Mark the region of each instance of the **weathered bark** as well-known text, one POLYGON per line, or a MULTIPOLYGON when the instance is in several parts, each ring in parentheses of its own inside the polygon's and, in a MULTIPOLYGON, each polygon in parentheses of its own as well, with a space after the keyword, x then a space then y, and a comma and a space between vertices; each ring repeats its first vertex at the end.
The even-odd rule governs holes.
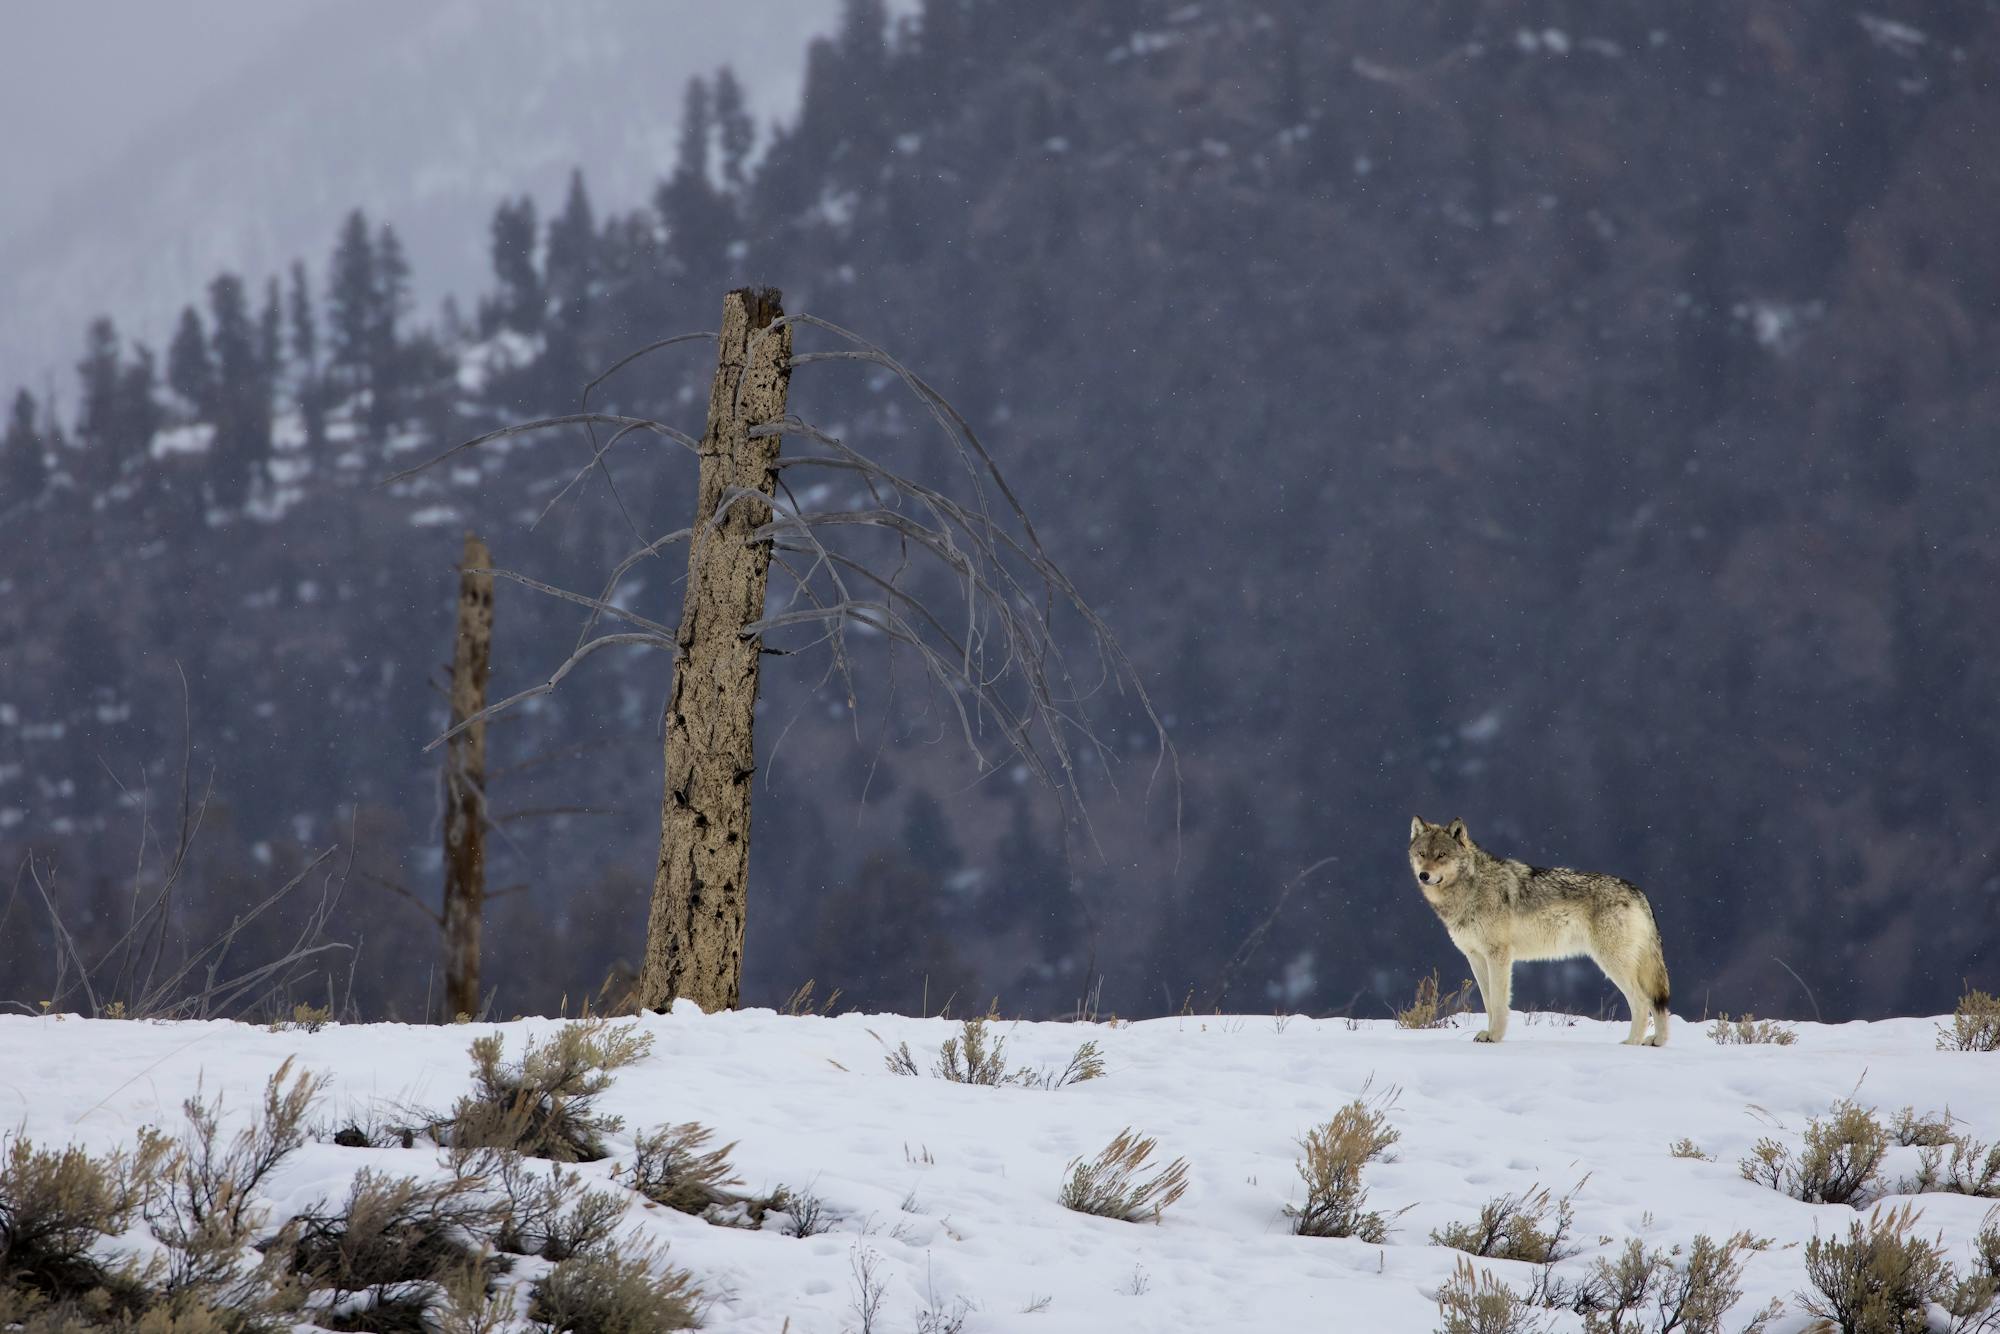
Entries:
POLYGON ((699 492, 665 737, 665 785, 660 846, 638 1002, 648 1008, 667 1008, 677 996, 691 998, 708 1012, 739 1004, 754 761, 753 730, 762 643, 741 630, 764 615, 770 548, 750 535, 769 519, 781 436, 750 438, 750 428, 777 420, 786 412, 792 330, 789 324, 761 338, 756 336, 782 314, 776 289, 741 290, 726 295, 719 350, 699 471, 699 492), (726 496, 740 489, 754 494, 736 499, 716 518, 726 496))
MULTIPOLYGON (((444 1019, 477 1015, 480 1008, 480 942, 484 887, 484 837, 485 722, 468 726, 448 741, 445 764, 443 939, 445 959, 444 1019)), ((485 708, 493 622, 493 576, 490 552, 476 536, 467 532, 462 563, 451 684, 451 720, 453 728, 485 708)))

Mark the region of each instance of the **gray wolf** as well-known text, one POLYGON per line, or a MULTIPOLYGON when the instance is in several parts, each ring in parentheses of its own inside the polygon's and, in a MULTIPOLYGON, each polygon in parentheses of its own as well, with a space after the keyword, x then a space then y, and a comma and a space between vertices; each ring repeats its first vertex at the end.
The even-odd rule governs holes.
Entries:
POLYGON ((1632 1016, 1627 1045, 1663 1046, 1668 1038, 1670 989, 1660 936, 1649 901, 1636 886, 1610 875, 1536 867, 1490 854, 1473 842, 1462 819, 1442 827, 1416 817, 1411 823, 1409 860, 1419 888, 1471 965, 1487 1013, 1488 1027, 1475 1035, 1476 1042, 1501 1042, 1508 1023, 1512 968, 1516 961, 1589 956, 1624 995, 1632 1016))

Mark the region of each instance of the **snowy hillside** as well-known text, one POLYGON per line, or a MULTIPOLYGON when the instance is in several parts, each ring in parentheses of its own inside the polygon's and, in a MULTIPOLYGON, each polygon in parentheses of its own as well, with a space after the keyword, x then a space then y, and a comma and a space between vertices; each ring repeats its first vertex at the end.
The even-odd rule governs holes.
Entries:
MULTIPOLYGON (((1468 1028, 1409 1032, 1385 1022, 1198 1015, 1128 1024, 997 1024, 1009 1067, 1060 1070, 1083 1040, 1100 1044, 1103 1077, 1059 1088, 961 1086, 929 1074, 933 1054, 957 1024, 892 1016, 786 1017, 763 1011, 705 1016, 687 1008, 637 1021, 654 1040, 650 1054, 618 1074, 599 1108, 625 1119, 608 1159, 580 1167, 593 1184, 630 1180, 634 1134, 689 1120, 712 1127, 750 1193, 784 1186, 822 1201, 831 1230, 799 1240, 771 1213, 756 1231, 635 1203, 628 1228, 665 1243, 711 1299, 708 1330, 807 1333, 859 1329, 863 1269, 884 1284, 874 1330, 950 1329, 962 1309, 964 1331, 1431 1330, 1440 1322, 1434 1298, 1460 1254, 1426 1242, 1432 1230, 1476 1220, 1484 1202, 1542 1187, 1573 1195, 1576 1254, 1555 1273, 1579 1279, 1634 1238, 1661 1250, 1747 1230, 1774 1243, 1749 1257, 1730 1331, 1775 1297, 1789 1307, 1768 1329, 1793 1334, 1809 1324, 1793 1294, 1808 1287, 1803 1248, 1813 1236, 1845 1236, 1853 1208, 1800 1202, 1740 1176, 1736 1164, 1765 1136, 1797 1148, 1808 1122, 1849 1096, 1890 1123, 1901 1108, 1951 1113, 1976 1140, 2000 1138, 2000 1056, 1937 1051, 1933 1020, 1797 1026, 1794 1046, 1719 1046, 1687 1022, 1662 1051, 1619 1046, 1623 1024, 1524 1015, 1501 1047, 1473 1045, 1468 1028), (1401 1140, 1365 1171, 1368 1205, 1390 1219, 1384 1244, 1294 1236, 1284 1206, 1301 1203, 1297 1139, 1360 1095, 1382 1109, 1401 1140), (1156 1227, 1081 1215, 1056 1203, 1067 1163, 1095 1153, 1127 1126, 1159 1138, 1158 1161, 1186 1158, 1191 1186, 1156 1227), (907 1041, 924 1073, 910 1078, 885 1069, 885 1050, 907 1041), (1670 1153, 1685 1137, 1714 1161, 1670 1153)), ((337 1026, 310 1033, 225 1024, 168 1024, 0 1017, 0 1122, 38 1144, 128 1145, 145 1124, 179 1131, 183 1099, 220 1096, 233 1119, 257 1104, 266 1080, 287 1057, 332 1079, 313 1116, 314 1138, 274 1174, 263 1191, 276 1219, 343 1196, 355 1170, 436 1175, 436 1148, 343 1148, 326 1141, 334 1128, 447 1107, 470 1087, 469 1041, 502 1033, 509 1057, 559 1026, 548 1020, 459 1027, 337 1026)), ((1917 1198, 1923 1235, 1942 1234, 1946 1256, 1963 1271, 1990 1200, 1934 1192, 1917 1198)), ((1918 1171, 1920 1151, 1891 1141, 1881 1171, 1889 1191, 1918 1171)), ((1519 1291, 1535 1276, 1529 1263, 1479 1261, 1519 1291)), ((1579 1316, 1558 1313, 1551 1328, 1581 1329, 1579 1316)))

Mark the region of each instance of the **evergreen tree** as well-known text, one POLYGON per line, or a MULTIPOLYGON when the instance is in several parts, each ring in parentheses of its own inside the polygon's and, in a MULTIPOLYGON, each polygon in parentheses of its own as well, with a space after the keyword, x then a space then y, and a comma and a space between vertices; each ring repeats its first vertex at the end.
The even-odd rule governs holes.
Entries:
POLYGON ((909 1009, 927 1001, 934 1006, 965 989, 968 979, 940 917, 936 887, 905 857, 886 849, 867 856, 843 884, 834 887, 822 898, 813 948, 815 970, 839 971, 844 993, 862 1008, 909 1009))
POLYGON ((942 880, 960 868, 963 861, 962 853, 952 837, 949 824, 939 803, 928 793, 920 790, 912 793, 906 806, 903 828, 904 849, 911 861, 935 880, 942 880))
POLYGON ((1037 828, 1026 788, 1015 789, 1008 831, 997 841, 994 882, 984 897, 986 923, 993 927, 1024 926, 1029 937, 1034 965, 1044 971, 1062 966, 1083 944, 1081 905, 1059 844, 1037 828))
POLYGON ((716 189, 709 174, 714 125, 706 81, 695 76, 686 87, 675 170, 656 195, 656 207, 668 233, 668 243, 683 272, 693 275, 699 285, 721 286, 723 261, 733 221, 728 204, 716 189))
MULTIPOLYGON (((1177 995, 1184 986, 1206 987, 1215 981, 1222 966, 1270 911, 1279 886, 1266 833, 1258 809, 1241 783, 1232 780, 1223 788, 1212 808, 1208 852, 1184 899, 1172 906, 1163 930, 1166 941, 1163 955, 1180 972, 1169 980, 1177 995)), ((1230 982, 1230 994, 1239 1005, 1262 1004, 1264 986, 1274 977, 1278 951, 1268 948, 1230 982)))
POLYGON ((530 334, 541 331, 546 309, 546 294, 534 260, 539 236, 534 200, 525 195, 514 201, 502 201, 495 213, 490 227, 492 267, 500 288, 494 312, 498 326, 530 334))
POLYGON ((258 319, 258 352, 260 368, 267 382, 274 386, 281 380, 284 367, 284 319, 279 280, 273 276, 267 279, 264 302, 258 319))
POLYGON ((236 274, 222 273, 210 283, 211 344, 217 387, 212 471, 217 499, 224 505, 239 505, 246 494, 253 468, 260 467, 270 454, 271 407, 269 385, 259 356, 256 326, 252 324, 243 282, 236 274))
POLYGON ((844 77, 833 41, 820 36, 808 44, 799 115, 790 129, 776 129, 752 185, 758 213, 790 218, 804 210, 818 195, 829 174, 829 163, 840 143, 838 115, 844 77))
POLYGON ((101 316, 91 322, 87 330, 85 355, 78 365, 81 388, 77 426, 80 443, 92 451, 94 462, 107 479, 116 470, 113 452, 121 442, 117 438, 120 365, 120 350, 118 336, 111 318, 101 316))
POLYGON ((747 162, 755 141, 755 125, 747 107, 743 90, 732 69, 726 64, 716 72, 713 91, 713 112, 723 182, 733 191, 741 191, 748 179, 747 162))
POLYGON ((580 169, 572 172, 564 208, 548 225, 546 269, 549 302, 557 322, 576 330, 582 326, 597 273, 597 228, 580 169))
POLYGON ((564 208, 549 224, 545 265, 550 311, 544 360, 544 384, 552 399, 574 392, 583 380, 583 348, 599 271, 596 223, 580 171, 573 171, 564 208))
MULTIPOLYGON (((887 58, 886 38, 888 19, 886 0, 843 0, 838 46, 841 59, 852 75, 859 79, 871 74, 880 75, 886 66, 887 58)), ((868 96, 876 95, 881 86, 879 82, 856 86, 857 94, 868 96)))
POLYGON ((28 391, 20 389, 14 398, 4 437, 0 437, 0 502, 7 506, 39 497, 47 484, 48 468, 42 436, 37 426, 35 401, 28 391))
POLYGON ((144 343, 134 343, 132 357, 120 371, 117 408, 118 434, 122 451, 131 456, 147 458, 153 436, 161 427, 161 411, 156 392, 158 382, 157 359, 152 349, 144 343))
POLYGON ((399 238, 391 226, 385 223, 380 227, 375 248, 375 319, 369 344, 368 370, 371 393, 370 427, 379 436, 401 422, 404 416, 403 403, 404 376, 400 358, 402 344, 399 323, 410 307, 409 281, 410 271, 399 238))
POLYGON ((359 209, 352 211, 342 227, 331 264, 327 290, 330 368, 339 374, 344 387, 351 391, 362 387, 366 377, 379 318, 375 252, 365 216, 359 209))
POLYGON ((325 442, 325 388, 318 371, 318 329, 304 264, 296 260, 291 264, 288 302, 291 354, 298 367, 298 403, 305 430, 307 448, 316 456, 325 442))
POLYGON ((845 151, 834 156, 835 178, 853 186, 866 185, 879 164, 888 136, 888 89, 887 6, 885 0, 843 0, 843 14, 837 38, 838 92, 831 113, 846 140, 845 151))
POLYGON ((291 266, 288 311, 292 357, 299 365, 304 376, 310 378, 317 370, 318 332, 305 266, 302 261, 294 260, 291 266))
POLYGON ((705 181, 709 180, 710 157, 714 128, 708 85, 700 76, 693 76, 684 89, 683 108, 673 177, 705 181))
POLYGON ((214 364, 209 353, 207 337, 200 317, 192 305, 183 309, 168 351, 168 383, 194 417, 212 420, 216 407, 216 388, 214 364))

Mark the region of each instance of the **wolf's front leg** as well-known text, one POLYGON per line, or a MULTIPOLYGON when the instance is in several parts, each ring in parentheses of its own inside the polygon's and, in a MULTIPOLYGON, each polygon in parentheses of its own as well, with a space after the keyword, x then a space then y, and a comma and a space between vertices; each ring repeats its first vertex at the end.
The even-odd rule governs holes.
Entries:
POLYGON ((1497 1043, 1503 1040, 1507 1026, 1510 1004, 1512 959, 1510 954, 1495 952, 1485 955, 1485 975, 1480 979, 1482 998, 1487 1008, 1488 1027, 1475 1035, 1475 1041, 1497 1043))
POLYGON ((1495 991, 1490 975, 1490 959, 1487 954, 1467 951, 1466 956, 1478 988, 1482 1004, 1488 1017, 1488 1027, 1474 1034, 1475 1041, 1485 1042, 1494 1040, 1490 1032, 1493 1020, 1495 991))

